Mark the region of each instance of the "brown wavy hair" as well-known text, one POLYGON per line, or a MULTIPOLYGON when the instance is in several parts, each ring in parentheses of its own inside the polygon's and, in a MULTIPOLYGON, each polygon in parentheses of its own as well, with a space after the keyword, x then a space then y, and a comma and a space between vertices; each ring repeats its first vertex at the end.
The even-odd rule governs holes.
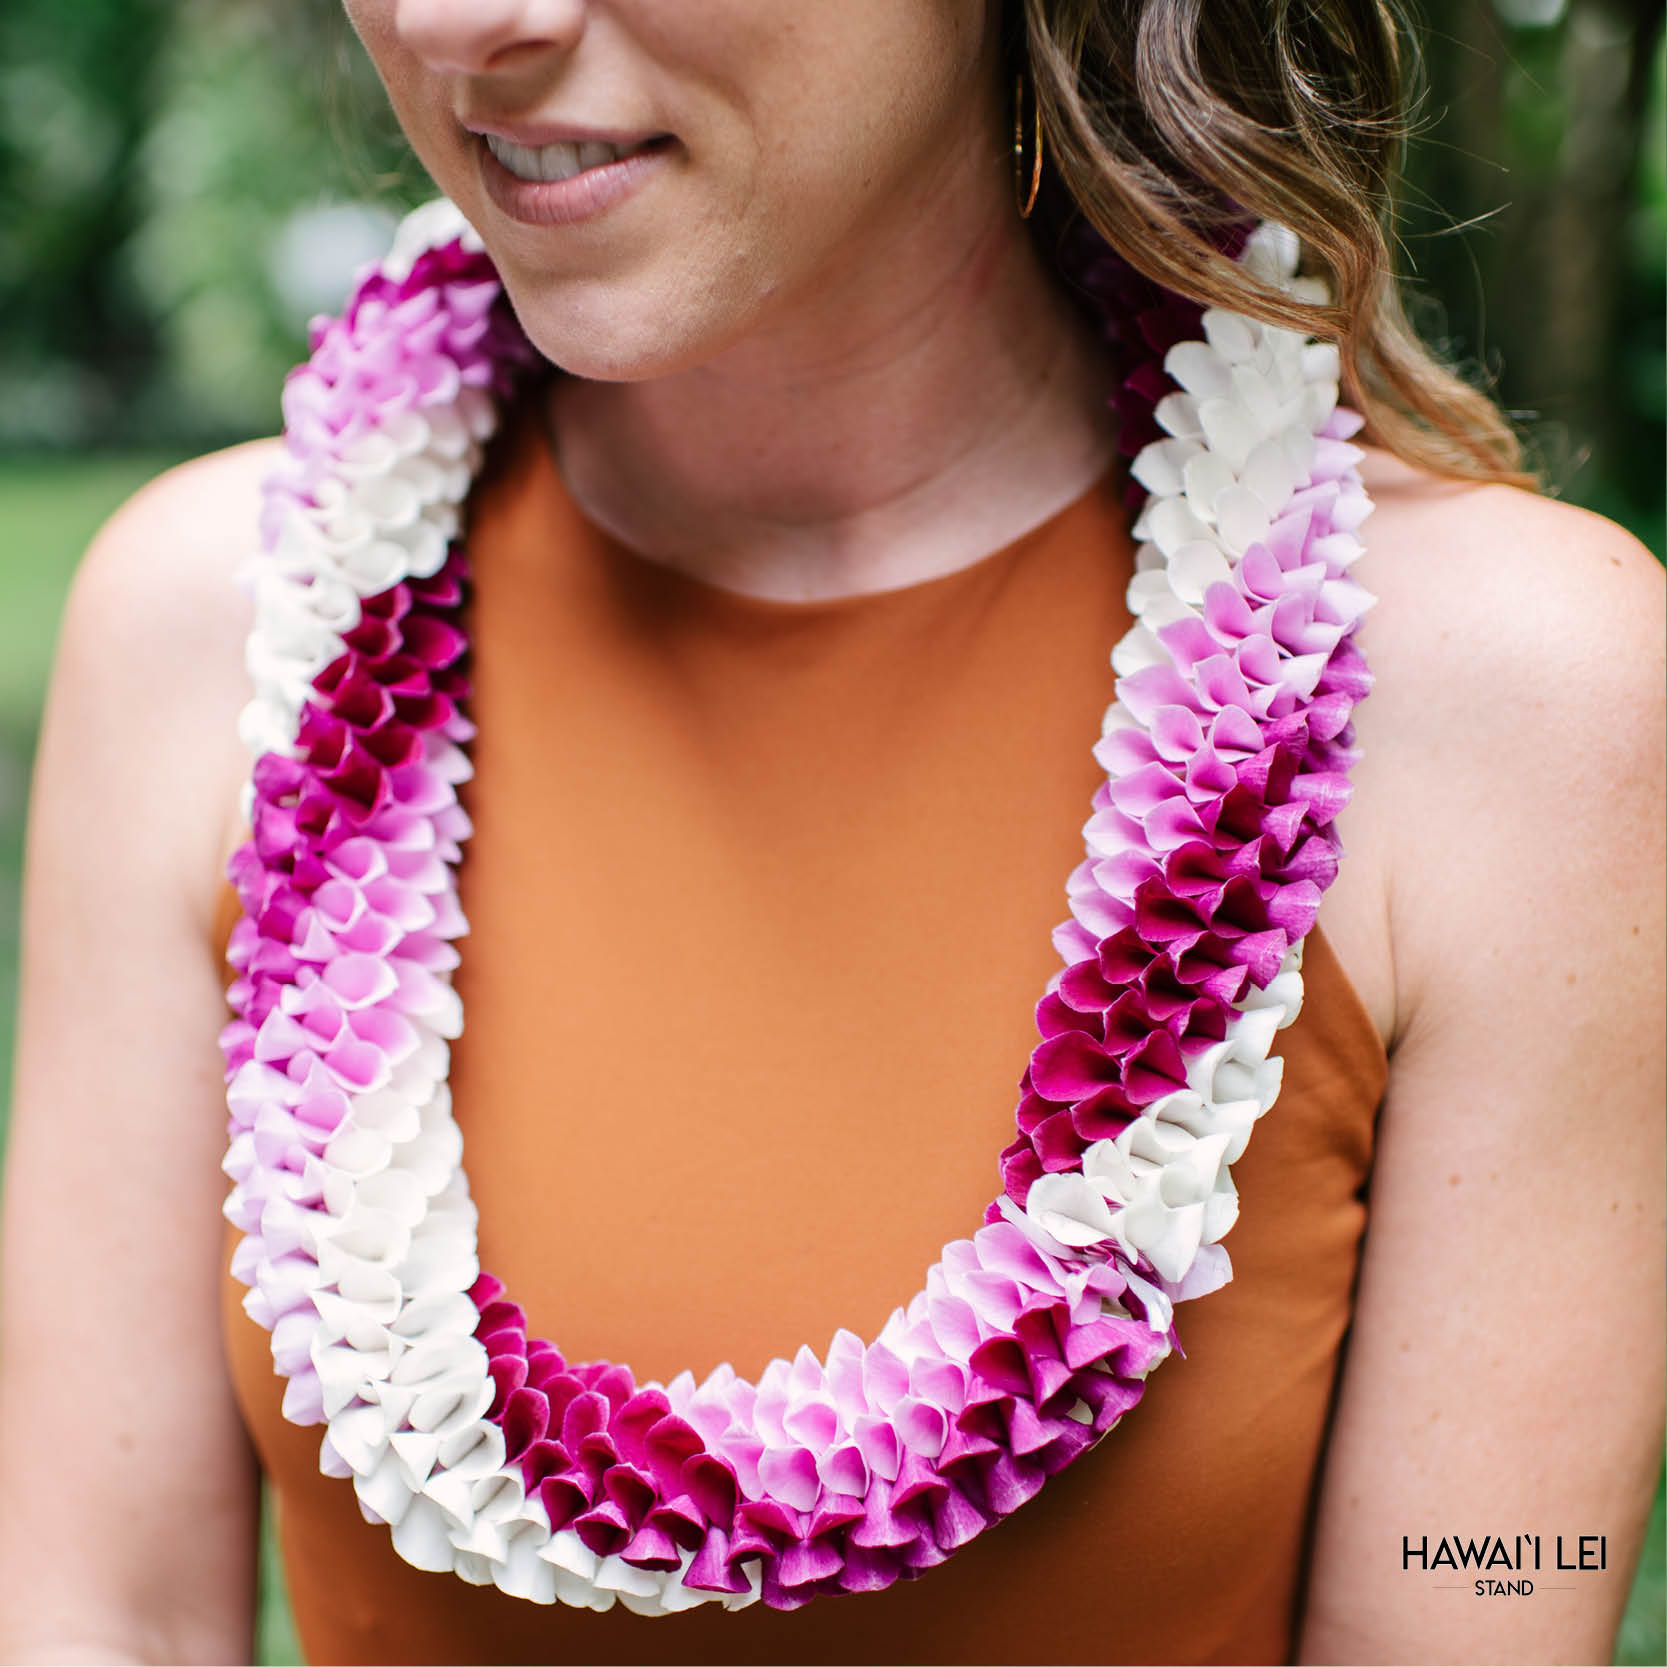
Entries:
POLYGON ((1050 168, 1084 218, 1127 264, 1167 290, 1338 343, 1346 395, 1367 419, 1366 436, 1407 460, 1449 477, 1532 486, 1520 439, 1494 401, 1439 360, 1412 330, 1401 307, 1390 245, 1418 60, 1407 20, 1394 0, 1021 0, 1016 22, 1034 81, 1050 168), (1300 237, 1304 271, 1325 278, 1332 299, 1322 306, 1300 302, 1257 281, 1222 250, 1245 219, 1276 220, 1300 237))

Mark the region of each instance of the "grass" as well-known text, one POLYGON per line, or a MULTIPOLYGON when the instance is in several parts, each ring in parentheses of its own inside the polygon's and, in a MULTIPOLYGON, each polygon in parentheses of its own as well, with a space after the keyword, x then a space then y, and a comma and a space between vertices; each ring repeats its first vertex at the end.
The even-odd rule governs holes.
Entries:
MULTIPOLYGON (((30 758, 59 614, 79 555, 104 519, 123 499, 173 459, 153 455, 102 458, 30 460, 0 458, 0 576, 6 604, 0 611, 0 1137, 3 1141, 9 1091, 15 1006, 18 899, 24 810, 30 758)), ((1664 1540, 1665 1471, 1658 1487, 1638 1573, 1616 1645, 1615 1661, 1628 1667, 1656 1667, 1667 1659, 1667 1545, 1664 1540)), ((302 1661, 288 1612, 269 1511, 264 1512, 256 1662, 282 1667, 302 1661)))

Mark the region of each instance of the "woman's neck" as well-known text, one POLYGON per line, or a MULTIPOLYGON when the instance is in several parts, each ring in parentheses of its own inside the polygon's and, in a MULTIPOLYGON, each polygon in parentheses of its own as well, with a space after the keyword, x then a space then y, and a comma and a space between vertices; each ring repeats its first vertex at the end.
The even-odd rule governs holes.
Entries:
POLYGON ((567 486, 586 515, 638 554, 724 588, 778 600, 811 600, 911 585, 952 571, 1004 546, 1083 493, 1107 468, 1114 447, 1104 364, 1093 333, 1047 276, 1010 204, 1002 202, 957 240, 901 237, 889 255, 857 251, 851 267, 696 370, 641 382, 607 383, 558 378, 552 393, 552 425, 567 486))

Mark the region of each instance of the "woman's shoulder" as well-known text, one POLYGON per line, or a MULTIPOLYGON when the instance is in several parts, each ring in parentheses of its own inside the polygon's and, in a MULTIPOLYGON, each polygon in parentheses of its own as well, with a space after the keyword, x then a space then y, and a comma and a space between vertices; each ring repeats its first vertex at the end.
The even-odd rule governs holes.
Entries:
POLYGON ((1608 708, 1615 695, 1658 688, 1663 641, 1664 576, 1661 566, 1631 533, 1600 516, 1527 489, 1442 480, 1384 452, 1373 451, 1363 469, 1376 509, 1363 530, 1368 553, 1357 572, 1379 601, 1367 624, 1372 658, 1381 675, 1373 699, 1388 705, 1416 685, 1420 705, 1435 719, 1463 708, 1473 732, 1513 722, 1523 714, 1519 701, 1552 704, 1571 717, 1608 708))
MULTIPOLYGON (((1384 454, 1372 453, 1365 473, 1376 509, 1362 531, 1367 550, 1356 571, 1377 601, 1362 630, 1377 682, 1361 716, 1377 744, 1404 763, 1414 780, 1451 788, 1431 766, 1461 763, 1470 778, 1521 784, 1519 766, 1532 759, 1535 779, 1589 770, 1598 760, 1658 747, 1662 688, 1664 577, 1661 566, 1632 534, 1597 515, 1522 488, 1443 481, 1384 454)), ((1603 783, 1603 792, 1626 796, 1623 776, 1603 783)))
POLYGON ((258 440, 206 454, 163 471, 122 503, 99 530, 79 563, 69 593, 59 642, 58 681, 90 675, 96 666, 101 682, 126 684, 129 698, 148 708, 170 704, 199 705, 205 696, 241 686, 243 645, 251 615, 249 598, 238 582, 239 568, 257 545, 261 482, 278 458, 280 441, 258 440))
POLYGON ((1633 925, 1653 911, 1661 831, 1664 626, 1663 571, 1645 547, 1620 527, 1586 511, 1516 487, 1446 482, 1374 452, 1366 476, 1377 509, 1362 531, 1368 550, 1355 571, 1378 600, 1361 631, 1376 683, 1358 718, 1363 748, 1358 802, 1384 883, 1396 985, 1397 1033, 1450 999, 1453 981, 1482 975, 1480 960, 1516 945, 1513 917, 1525 933, 1518 948, 1542 967, 1577 940, 1589 945, 1595 962, 1614 951, 1617 974, 1633 945, 1598 938, 1595 898, 1633 925))
POLYGON ((107 604, 119 606, 131 627, 191 631, 238 589, 232 582, 239 563, 255 546, 262 481, 280 456, 281 441, 264 438, 205 454, 163 471, 127 499, 102 526, 78 568, 70 601, 84 613, 107 604))
POLYGON ((243 657, 252 604, 238 581, 239 569, 256 546, 261 482, 278 458, 279 441, 261 440, 204 455, 166 470, 126 500, 98 531, 77 568, 61 624, 43 746, 61 736, 91 760, 167 781, 177 814, 169 826, 201 831, 205 848, 158 853, 158 861, 180 859, 182 881, 205 898, 237 807, 237 785, 248 764, 236 731, 236 715, 250 693, 243 657))

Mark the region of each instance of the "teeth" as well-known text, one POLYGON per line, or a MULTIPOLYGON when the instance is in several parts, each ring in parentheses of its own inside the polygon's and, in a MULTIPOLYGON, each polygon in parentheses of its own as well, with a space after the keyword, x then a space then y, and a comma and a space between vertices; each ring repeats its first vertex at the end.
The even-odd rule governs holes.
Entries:
POLYGON ((557 181, 571 178, 583 171, 611 163, 627 152, 611 144, 600 142, 571 143, 561 142, 535 148, 511 143, 488 133, 485 138, 490 151, 506 169, 521 179, 532 181, 557 181))

